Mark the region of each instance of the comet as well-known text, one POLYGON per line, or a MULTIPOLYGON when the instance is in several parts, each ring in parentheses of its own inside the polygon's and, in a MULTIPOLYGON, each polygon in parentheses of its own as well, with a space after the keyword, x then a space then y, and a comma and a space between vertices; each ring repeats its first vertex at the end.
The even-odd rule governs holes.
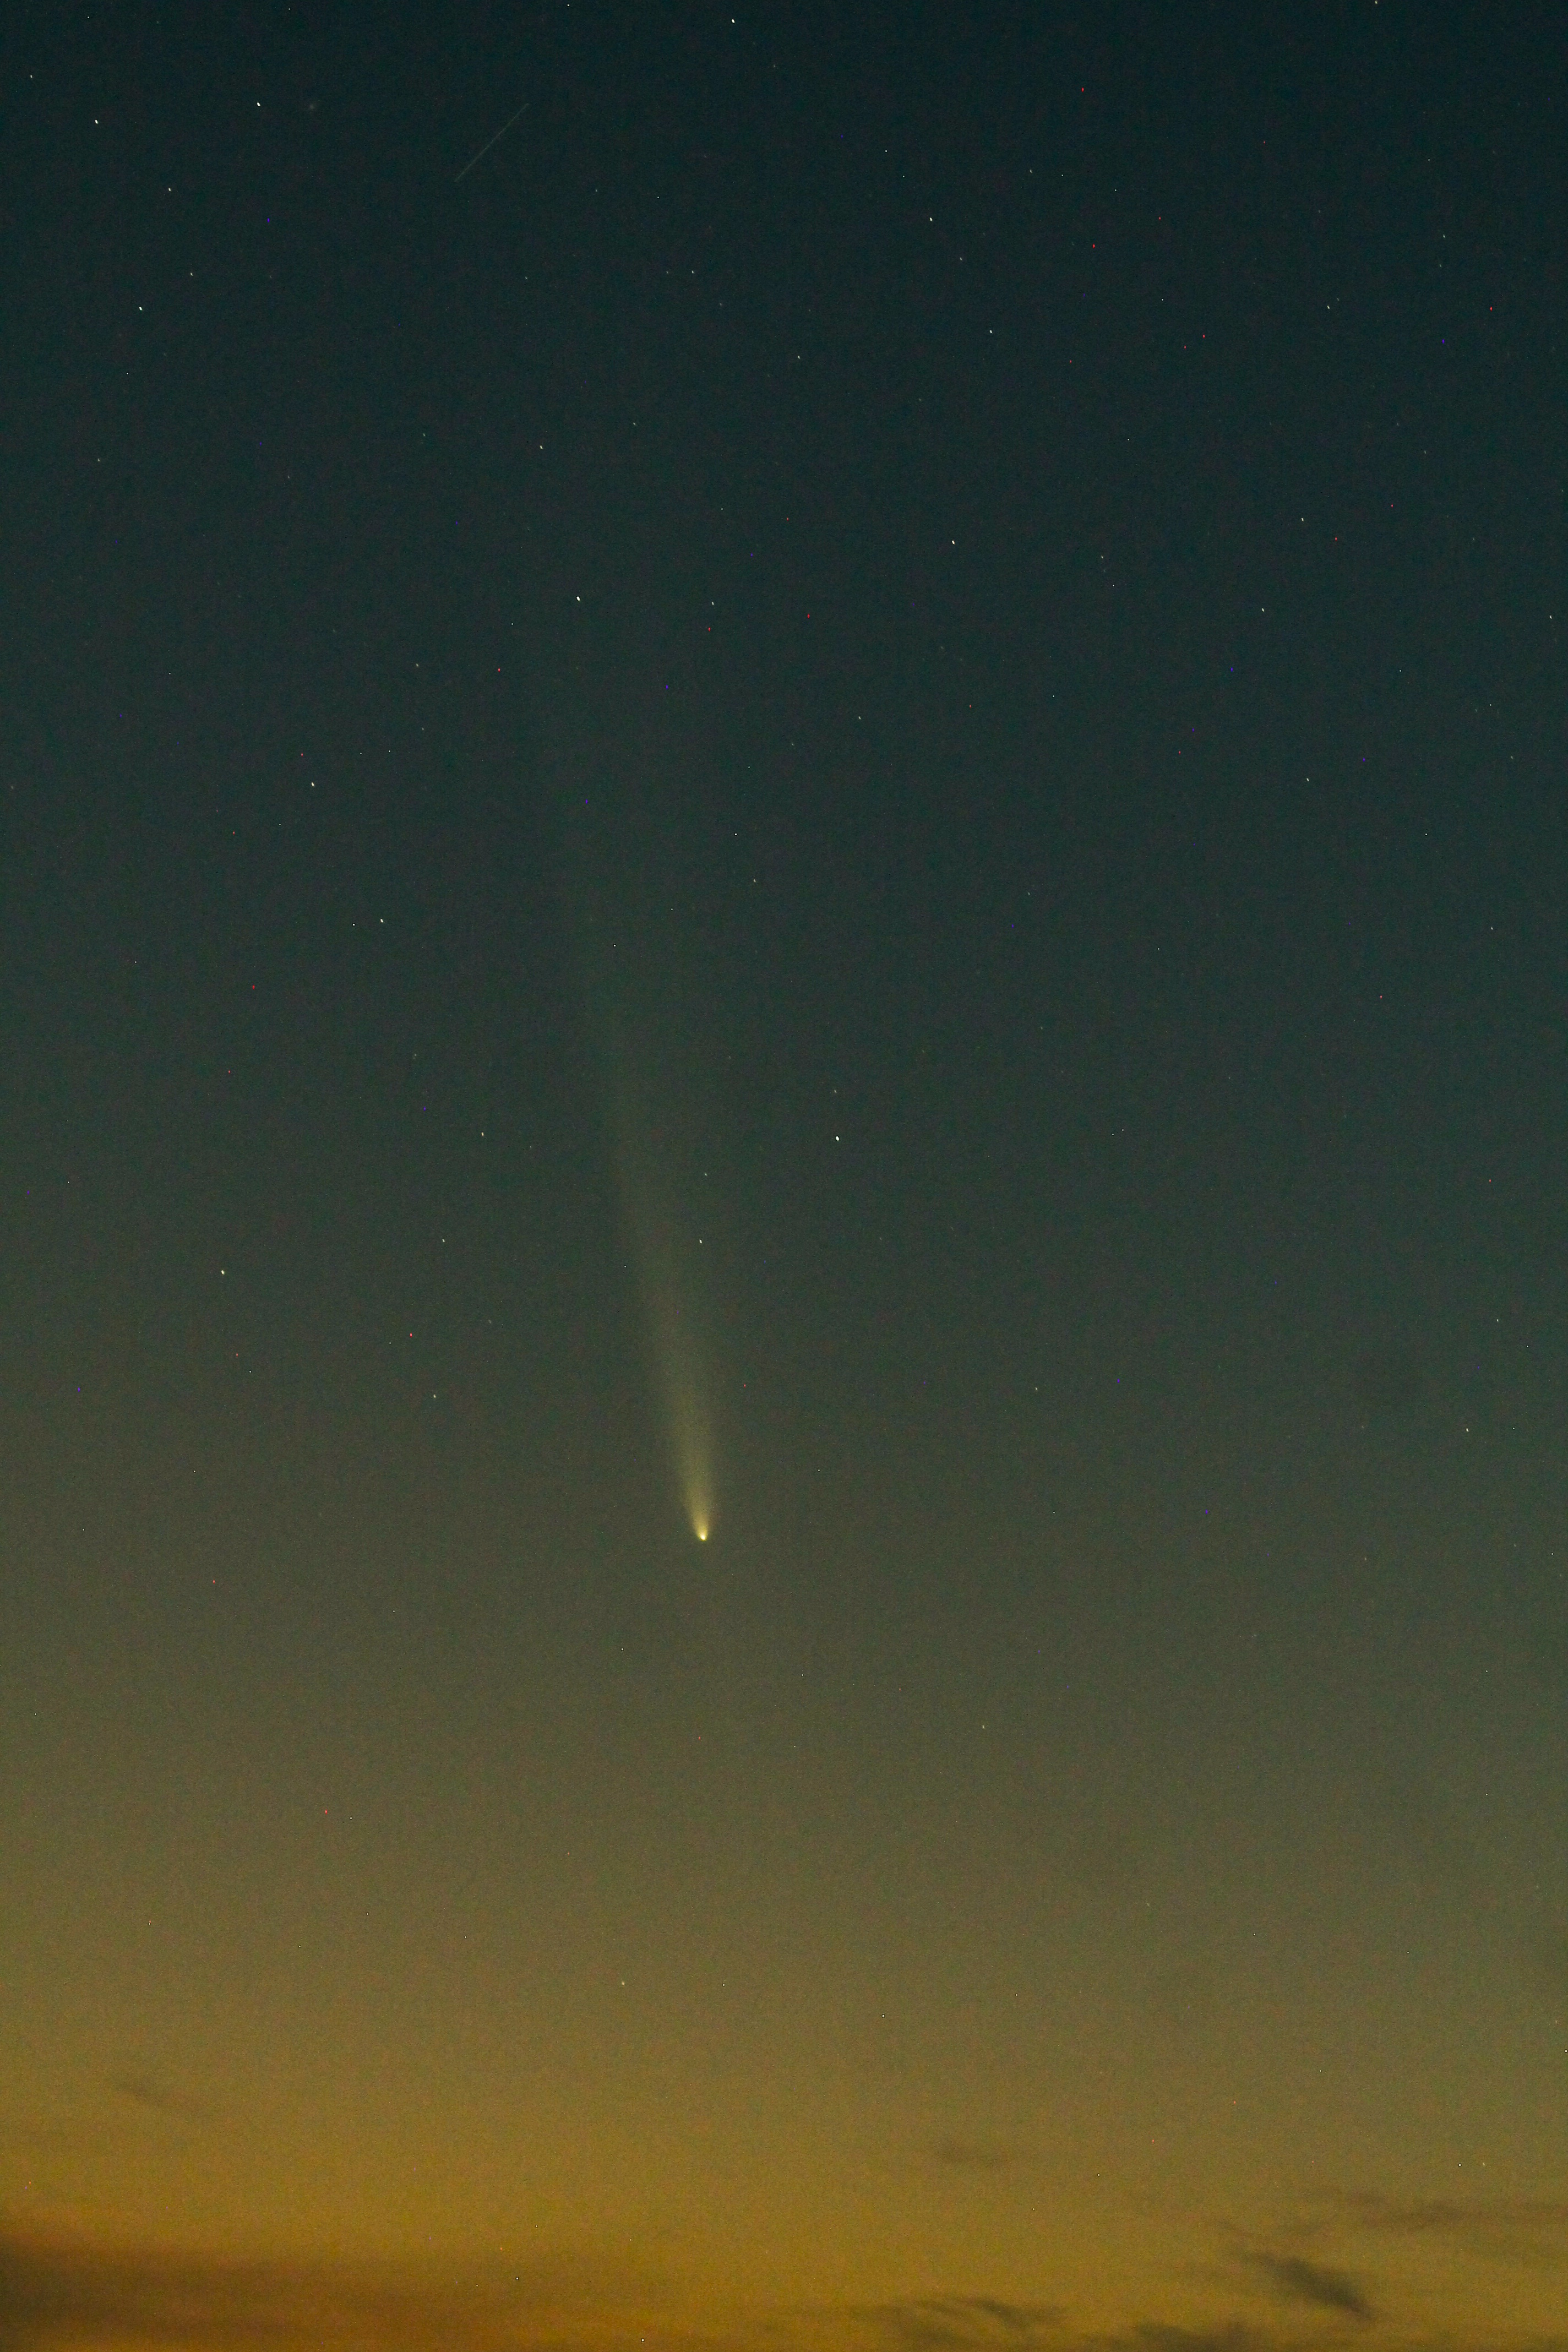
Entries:
POLYGON ((681 959, 668 900, 616 843, 614 855, 598 850, 575 794, 563 839, 568 905, 589 1025, 596 1044, 623 1223, 639 1295, 648 1369, 669 1452, 675 1497, 697 1543, 710 1542, 717 1515, 712 1400, 714 1382, 707 1258, 702 1247, 706 1176, 695 1147, 705 1129, 693 1045, 702 1034, 701 1003, 671 978, 681 959))
POLYGON ((647 1164, 637 1167, 637 1133, 630 1129, 623 1103, 619 1139, 623 1196, 643 1300, 651 1368, 663 1409, 682 1507, 698 1542, 709 1541, 715 1518, 712 1432, 706 1402, 710 1374, 695 1314, 693 1280, 682 1265, 673 1220, 664 1213, 647 1164))

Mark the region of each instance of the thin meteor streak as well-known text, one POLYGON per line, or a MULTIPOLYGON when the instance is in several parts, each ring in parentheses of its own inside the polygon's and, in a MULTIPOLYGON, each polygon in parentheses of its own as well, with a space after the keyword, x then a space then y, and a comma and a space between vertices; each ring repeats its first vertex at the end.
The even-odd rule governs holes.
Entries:
POLYGON ((509 131, 520 120, 531 101, 526 101, 485 143, 454 178, 454 185, 461 181, 509 131))

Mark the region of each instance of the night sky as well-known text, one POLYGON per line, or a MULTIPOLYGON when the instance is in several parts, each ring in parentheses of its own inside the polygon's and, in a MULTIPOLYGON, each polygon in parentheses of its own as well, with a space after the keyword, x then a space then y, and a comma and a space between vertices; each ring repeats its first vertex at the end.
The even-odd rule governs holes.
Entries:
POLYGON ((1307 7, 553 0, 547 7, 9 3, 0 26, 0 2335, 5 2352, 1195 2352, 1568 2344, 1568 46, 1554 11, 1359 0, 1307 7))

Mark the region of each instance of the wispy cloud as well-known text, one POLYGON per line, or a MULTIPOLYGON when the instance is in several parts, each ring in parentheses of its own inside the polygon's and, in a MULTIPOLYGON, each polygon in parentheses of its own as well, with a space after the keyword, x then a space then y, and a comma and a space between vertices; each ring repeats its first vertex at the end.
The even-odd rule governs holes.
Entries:
POLYGON ((1363 2321, 1371 2321, 1376 2315, 1365 2293, 1348 2273, 1295 2256, 1258 2252, 1247 2259, 1283 2300, 1312 2308, 1342 2314, 1363 2321))
MULTIPOLYGON (((283 2261, 242 2262, 139 2249, 110 2251, 0 2231, 0 2352, 1338 2352, 1354 2336, 1388 2352, 1431 2352, 1430 2325, 1411 2331, 1377 2312, 1355 2275, 1290 2253, 1247 2253, 1247 2271, 1282 2305, 1274 2323, 1235 2316, 1194 2326, 1150 2313, 1112 2329, 1085 2329, 1052 2305, 970 2293, 694 2318, 677 2310, 628 2265, 586 2265, 541 2260, 501 2272, 283 2261)), ((1442 2229, 1471 2221, 1470 2208, 1372 2200, 1348 2209, 1375 2229, 1442 2229)), ((1443 2335, 1444 2352, 1568 2352, 1568 2337, 1492 2331, 1443 2335)))
POLYGON ((0 2236, 0 2352, 57 2352, 57 2347, 134 2346, 142 2352, 519 2352, 519 2347, 642 2345, 655 2352, 670 2338, 626 2305, 626 2282, 574 2274, 559 2264, 539 2263, 503 2274, 403 2270, 395 2266, 281 2261, 244 2262, 135 2249, 105 2251, 10 2234, 0 2236))
POLYGON ((1401 2200, 1375 2191, 1344 2192, 1336 2201, 1341 2226, 1356 2232, 1398 2238, 1440 2240, 1488 2263, 1535 2270, 1568 2267, 1568 2200, 1505 2198, 1491 2200, 1401 2200))
POLYGON ((1103 2340, 1103 2352, 1273 2352, 1269 2343, 1238 2321, 1219 2327, 1196 2329, 1150 2322, 1139 2326, 1128 2335, 1103 2340))
POLYGON ((868 2315, 892 2343, 924 2352, 1018 2352, 1049 2339, 1058 2339, 1063 2314, 1054 2306, 1017 2303, 981 2296, 942 2296, 879 2305, 868 2315))
POLYGON ((120 2097, 146 2110, 185 2122, 205 2123, 213 2120, 213 2111, 202 2102, 158 2083, 153 2077, 127 2072, 111 2078, 110 2086, 120 2097))

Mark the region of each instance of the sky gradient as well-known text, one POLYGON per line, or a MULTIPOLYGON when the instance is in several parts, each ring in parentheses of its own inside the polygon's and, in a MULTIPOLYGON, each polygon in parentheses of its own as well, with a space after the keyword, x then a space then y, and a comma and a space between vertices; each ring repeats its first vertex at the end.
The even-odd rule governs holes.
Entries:
POLYGON ((1564 791, 1563 48, 1542 16, 1376 1, 1307 11, 851 8, 18 5, 0 26, 0 2348, 707 2347, 757 2352, 1183 2352, 1568 2346, 1568 794, 1564 791))

